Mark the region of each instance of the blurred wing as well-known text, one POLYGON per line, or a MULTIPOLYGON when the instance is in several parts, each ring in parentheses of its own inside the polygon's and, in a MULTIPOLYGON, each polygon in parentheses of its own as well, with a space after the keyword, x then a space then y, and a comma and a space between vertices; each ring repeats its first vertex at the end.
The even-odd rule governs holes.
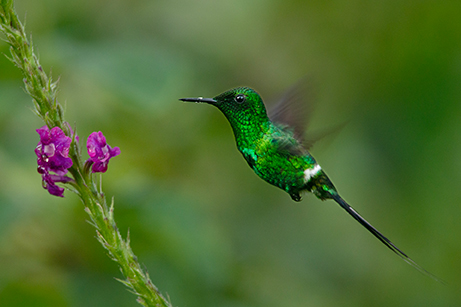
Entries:
POLYGON ((321 130, 313 131, 308 131, 304 136, 303 144, 306 149, 310 149, 314 144, 317 141, 329 135, 335 134, 345 127, 348 122, 349 121, 346 121, 342 123, 329 128, 325 128, 321 130))
POLYGON ((279 100, 269 111, 269 118, 275 123, 290 127, 293 131, 294 137, 301 142, 303 142, 304 134, 308 124, 310 116, 314 108, 313 102, 314 100, 310 84, 310 78, 304 77, 293 86, 286 91, 279 100))
POLYGON ((272 141, 271 139, 272 144, 278 153, 284 154, 291 155, 301 156, 307 153, 303 145, 294 137, 293 132, 289 127, 277 125, 280 130, 280 134, 276 134, 272 135, 272 141))
POLYGON ((315 94, 312 77, 304 77, 286 91, 275 105, 269 109, 269 118, 275 123, 285 127, 284 130, 291 130, 294 136, 305 149, 310 149, 316 141, 328 135, 340 131, 347 123, 347 122, 328 128, 313 132, 311 131, 306 133, 310 120, 315 108, 315 94))

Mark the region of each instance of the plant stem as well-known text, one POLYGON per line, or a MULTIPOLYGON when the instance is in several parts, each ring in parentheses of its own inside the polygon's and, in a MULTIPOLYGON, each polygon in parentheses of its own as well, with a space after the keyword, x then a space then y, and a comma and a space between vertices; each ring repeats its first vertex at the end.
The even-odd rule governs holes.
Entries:
POLYGON ((130 246, 129 234, 125 241, 117 228, 114 218, 114 201, 108 208, 104 193, 98 190, 92 175, 86 170, 80 154, 80 149, 70 127, 64 120, 63 109, 57 100, 57 82, 53 82, 51 78, 44 72, 34 51, 31 43, 27 38, 24 28, 14 9, 13 0, 0 0, 0 31, 4 33, 6 42, 10 45, 11 60, 23 73, 26 92, 31 96, 35 107, 35 112, 46 124, 49 128, 58 127, 62 129, 66 135, 73 138, 69 154, 73 161, 73 165, 69 170, 75 181, 74 186, 75 190, 85 205, 85 210, 90 217, 91 223, 96 229, 98 240, 107 251, 110 258, 118 263, 125 280, 119 280, 133 291, 138 297, 137 301, 144 306, 156 306, 171 307, 170 302, 165 299, 151 281, 147 272, 142 269, 130 246))

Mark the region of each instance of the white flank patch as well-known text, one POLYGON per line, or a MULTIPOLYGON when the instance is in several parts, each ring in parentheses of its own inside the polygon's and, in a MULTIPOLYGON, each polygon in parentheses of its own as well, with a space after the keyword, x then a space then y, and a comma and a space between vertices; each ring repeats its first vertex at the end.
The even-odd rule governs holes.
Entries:
POLYGON ((321 169, 320 165, 316 164, 313 168, 309 168, 304 171, 304 178, 306 182, 306 183, 310 181, 309 180, 317 174, 321 169))

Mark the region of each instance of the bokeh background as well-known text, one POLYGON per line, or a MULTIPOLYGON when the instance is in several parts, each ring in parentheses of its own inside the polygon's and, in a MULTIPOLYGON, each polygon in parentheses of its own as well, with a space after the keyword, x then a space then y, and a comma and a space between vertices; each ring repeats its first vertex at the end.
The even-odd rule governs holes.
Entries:
MULTIPOLYGON (((221 306, 225 307, 272 306, 461 306, 461 32, 460 1, 322 1, 252 0, 220 1, 74 0, 16 0, 16 8, 32 38, 43 67, 60 79, 59 101, 65 105, 67 121, 77 128, 82 146, 90 132, 102 130, 112 146, 120 146, 122 155, 112 160, 102 182, 107 196, 115 196, 115 216, 122 233, 130 232, 133 249, 163 294, 170 296, 174 306, 221 306), (315 78, 316 111, 312 116, 311 129, 325 129, 348 121, 343 129, 318 141, 312 152, 343 195, 360 213, 422 266, 447 282, 444 286, 417 272, 381 244, 332 201, 323 202, 307 194, 301 203, 294 203, 286 193, 262 181, 249 168, 236 149, 230 126, 219 111, 209 106, 178 102, 178 97, 213 96, 234 86, 251 85, 269 102, 305 75, 315 78)), ((23 92, 21 74, 5 57, 0 57, 0 306, 136 306, 135 297, 113 278, 122 276, 97 241, 79 199, 67 190, 64 199, 52 197, 42 188, 33 150, 39 139, 35 130, 44 124, 32 113, 31 99, 23 92)), ((8 54, 8 45, 0 43, 0 52, 8 54)))

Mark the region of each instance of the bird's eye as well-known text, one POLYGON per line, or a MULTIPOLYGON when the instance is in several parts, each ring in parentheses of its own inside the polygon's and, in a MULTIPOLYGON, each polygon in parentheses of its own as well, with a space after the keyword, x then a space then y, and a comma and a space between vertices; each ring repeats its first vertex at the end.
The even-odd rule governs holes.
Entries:
POLYGON ((246 100, 246 96, 242 94, 240 94, 235 97, 235 101, 240 104, 244 102, 246 100))

